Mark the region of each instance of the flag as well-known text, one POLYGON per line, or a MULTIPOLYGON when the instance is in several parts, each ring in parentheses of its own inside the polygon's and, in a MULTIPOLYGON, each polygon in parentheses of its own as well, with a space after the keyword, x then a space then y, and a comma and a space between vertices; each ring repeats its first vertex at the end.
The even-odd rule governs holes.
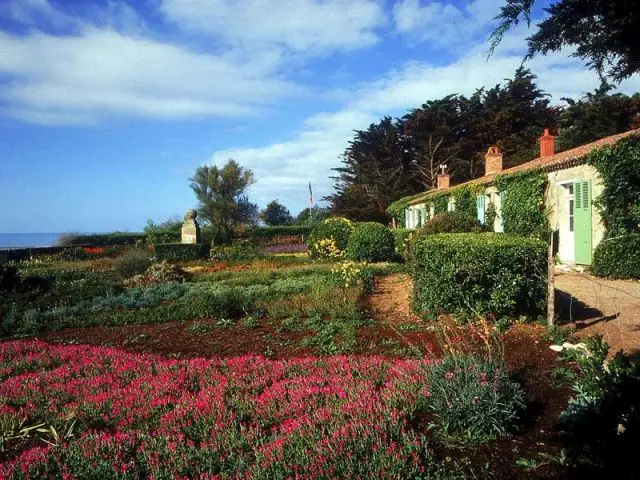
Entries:
POLYGON ((310 207, 312 210, 313 206, 313 195, 312 190, 311 183, 309 180, 309 201, 310 207))

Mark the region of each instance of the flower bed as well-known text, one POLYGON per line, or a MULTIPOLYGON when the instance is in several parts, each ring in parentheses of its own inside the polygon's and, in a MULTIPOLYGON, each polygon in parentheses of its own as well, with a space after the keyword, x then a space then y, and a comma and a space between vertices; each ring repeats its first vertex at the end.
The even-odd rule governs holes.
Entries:
POLYGON ((110 348, 83 346, 56 346, 36 341, 17 341, 0 344, 0 424, 3 428, 4 453, 0 453, 0 478, 90 477, 95 478, 263 478, 399 478, 427 477, 437 466, 423 434, 413 432, 408 425, 418 398, 429 394, 425 381, 426 360, 392 360, 379 357, 340 356, 320 359, 311 357, 279 361, 250 356, 225 359, 169 360, 150 355, 137 355, 110 348), (44 431, 24 439, 17 434, 22 419, 25 426, 45 423, 44 431), (57 438, 45 431, 54 426, 57 438))

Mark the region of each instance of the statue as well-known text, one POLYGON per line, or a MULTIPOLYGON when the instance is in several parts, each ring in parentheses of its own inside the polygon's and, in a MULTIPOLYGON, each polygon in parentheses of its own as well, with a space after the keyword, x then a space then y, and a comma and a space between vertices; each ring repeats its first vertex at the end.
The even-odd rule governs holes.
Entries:
POLYGON ((197 216, 196 210, 192 209, 188 209, 185 214, 184 221, 181 232, 181 243, 186 244, 195 244, 200 243, 200 228, 196 220, 197 216))

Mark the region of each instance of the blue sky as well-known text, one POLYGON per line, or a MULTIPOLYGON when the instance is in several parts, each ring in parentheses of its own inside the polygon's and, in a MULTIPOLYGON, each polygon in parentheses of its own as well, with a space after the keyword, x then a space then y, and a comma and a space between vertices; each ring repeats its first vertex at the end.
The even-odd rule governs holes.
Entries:
MULTIPOLYGON (((427 100, 453 93, 471 94, 476 87, 495 84, 510 76, 521 61, 526 30, 523 26, 508 33, 496 54, 486 60, 487 38, 501 3, 493 0, 456 1, 396 0, 0 0, 0 232, 23 232, 140 230, 149 218, 157 222, 182 213, 197 203, 187 181, 199 164, 223 164, 229 157, 252 169, 258 179, 249 194, 261 207, 276 197, 295 213, 308 204, 307 182, 311 179, 316 200, 331 192, 330 174, 354 129, 361 129, 384 114, 397 116, 427 100)), ((533 59, 528 66, 539 76, 539 86, 558 99, 563 96, 577 97, 598 85, 597 77, 566 52, 533 59)), ((636 76, 618 87, 623 92, 640 91, 640 81, 636 76)))

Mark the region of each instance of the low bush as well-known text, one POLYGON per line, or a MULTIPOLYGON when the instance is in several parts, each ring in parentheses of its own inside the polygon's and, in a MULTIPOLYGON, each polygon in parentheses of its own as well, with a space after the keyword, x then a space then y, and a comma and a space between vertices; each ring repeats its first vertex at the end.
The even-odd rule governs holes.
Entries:
POLYGON ((121 245, 134 245, 138 242, 146 240, 146 235, 143 233, 117 232, 108 232, 110 233, 92 234, 80 234, 70 233, 62 234, 56 241, 56 246, 98 246, 121 245))
POLYGON ((482 443, 505 436, 515 427, 519 414, 525 408, 525 396, 522 387, 512 379, 503 361, 495 358, 486 358, 470 355, 451 355, 444 358, 442 362, 432 365, 427 371, 426 382, 429 387, 429 395, 420 402, 425 411, 433 420, 433 426, 437 433, 447 440, 475 443, 482 443))
POLYGON ((479 221, 474 217, 462 212, 454 211, 434 215, 419 231, 419 235, 431 235, 443 233, 477 233, 482 232, 483 228, 479 221))
POLYGON ((394 237, 394 243, 396 254, 406 259, 406 253, 408 244, 410 237, 414 230, 410 229, 393 229, 392 233, 394 237))
POLYGON ((617 237, 603 240, 594 250, 593 262, 592 269, 594 274, 602 277, 619 278, 629 278, 640 279, 640 234, 627 234, 617 237))
POLYGON ((165 261, 152 264, 144 273, 137 275, 127 280, 126 285, 128 287, 136 287, 146 285, 175 282, 180 283, 185 281, 188 275, 184 270, 177 265, 168 263, 165 261))
POLYGON ((250 244, 237 244, 230 246, 215 246, 210 249, 210 258, 214 260, 225 261, 243 261, 254 260, 265 255, 256 248, 256 247, 250 244))
POLYGON ((322 258, 327 256, 326 251, 321 242, 331 241, 335 247, 338 255, 345 251, 348 245, 349 238, 354 228, 352 222, 344 218, 338 217, 333 217, 327 219, 315 227, 308 238, 308 249, 309 253, 312 258, 322 258))
POLYGON ((395 256, 395 244, 394 237, 390 229, 380 223, 372 222, 364 222, 356 225, 348 240, 346 252, 348 258, 358 261, 374 262, 389 261, 393 260, 395 256))
POLYGON ((265 239, 270 239, 275 237, 288 236, 308 236, 311 232, 314 226, 310 225, 284 225, 282 226, 277 226, 257 227, 252 229, 247 232, 247 236, 252 240, 265 239))
POLYGON ((10 266, 4 266, 0 265, 0 292, 11 292, 17 287, 20 282, 20 278, 16 267, 10 266))
POLYGON ((153 244, 153 252, 157 261, 167 261, 172 262, 196 260, 205 258, 207 253, 207 246, 203 244, 189 244, 171 243, 167 244, 153 244))
POLYGON ((417 239, 414 246, 412 269, 414 293, 414 308, 420 313, 432 318, 441 313, 453 314, 463 319, 490 314, 496 319, 524 315, 531 318, 543 313, 546 307, 547 247, 542 240, 489 233, 479 234, 445 234, 425 236, 417 239))
POLYGON ((124 278, 129 278, 135 275, 143 273, 148 269, 152 262, 150 254, 144 250, 136 249, 131 249, 115 260, 113 265, 114 271, 124 278))

